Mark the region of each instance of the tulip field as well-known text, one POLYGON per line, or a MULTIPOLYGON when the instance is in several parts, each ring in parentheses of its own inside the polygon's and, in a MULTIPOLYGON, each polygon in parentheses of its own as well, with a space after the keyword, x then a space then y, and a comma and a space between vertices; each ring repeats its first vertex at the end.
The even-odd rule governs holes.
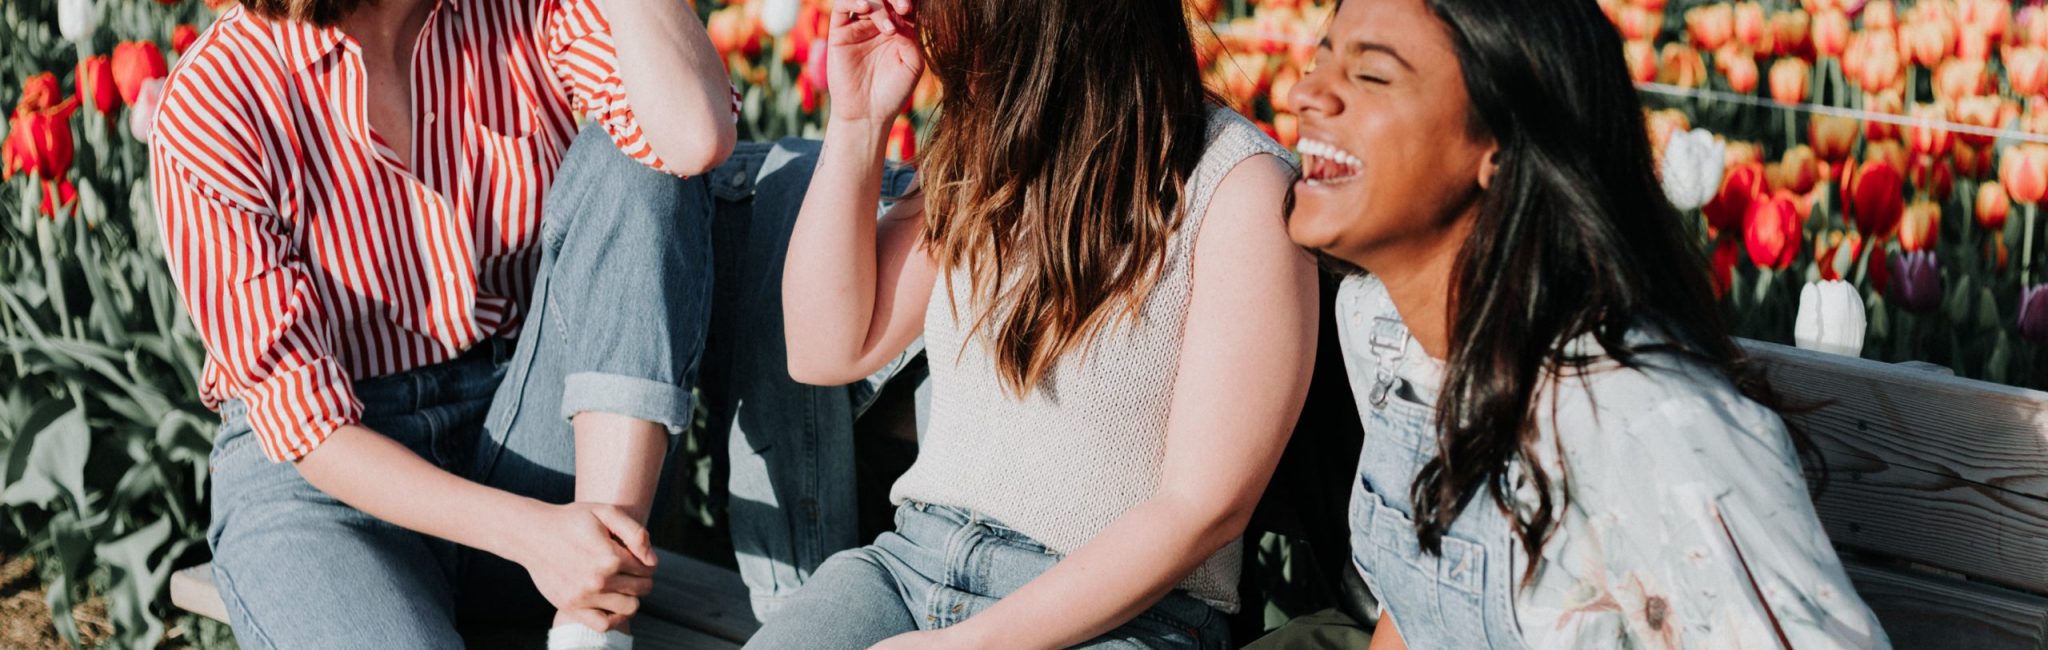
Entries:
MULTIPOLYGON (((1599 0, 1623 40, 1623 57, 1638 85, 1666 194, 1689 218, 1729 320, 1741 336, 1886 361, 1924 360, 1987 381, 2048 389, 2048 232, 2037 207, 2048 195, 2048 9, 2006 0, 1599 0)), ((36 581, 46 589, 55 638, 130 646, 228 644, 220 627, 177 616, 164 597, 170 570, 205 560, 206 461, 215 420, 196 400, 200 344, 176 301, 154 229, 143 143, 168 70, 230 0, 25 0, 0 3, 0 107, 9 111, 0 135, 0 545, 0 557, 34 557, 36 581), (89 597, 105 605, 92 621, 76 620, 73 605, 89 597)), ((825 0, 696 0, 710 35, 743 93, 742 138, 818 137, 828 103, 825 0)), ((1218 95, 1290 146, 1297 133, 1288 92, 1309 64, 1330 4, 1303 0, 1188 0, 1202 72, 1218 95)), ((891 133, 890 155, 910 161, 944 89, 927 78, 891 133)))

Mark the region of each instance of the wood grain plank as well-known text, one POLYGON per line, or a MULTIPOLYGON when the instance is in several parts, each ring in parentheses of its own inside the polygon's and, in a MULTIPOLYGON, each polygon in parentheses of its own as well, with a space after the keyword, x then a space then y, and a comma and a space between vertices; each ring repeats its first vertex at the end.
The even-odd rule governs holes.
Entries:
POLYGON ((1845 566, 1859 593, 1878 616, 1895 648, 1909 648, 1973 650, 2041 650, 2048 647, 2048 598, 2010 590, 1951 579, 1918 575, 1894 569, 1850 563, 1845 566))
POLYGON ((748 591, 736 571, 657 548, 659 554, 654 591, 643 602, 643 613, 735 642, 744 642, 761 626, 753 616, 748 591))
POLYGON ((1828 403, 1810 412, 1787 416, 1819 444, 1830 469, 1829 484, 1816 498, 1816 507, 1833 541, 1842 547, 1927 565, 2035 593, 2048 593, 2048 394, 1869 361, 1744 340, 1751 354, 1768 367, 1773 385, 1791 404, 1828 403))

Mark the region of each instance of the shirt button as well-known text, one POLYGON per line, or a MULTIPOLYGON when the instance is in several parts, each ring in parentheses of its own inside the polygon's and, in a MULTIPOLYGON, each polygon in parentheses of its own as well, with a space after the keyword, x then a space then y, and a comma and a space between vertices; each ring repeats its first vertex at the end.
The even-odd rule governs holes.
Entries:
POLYGON ((436 119, 435 113, 431 112, 427 112, 424 116, 424 121, 428 124, 433 124, 436 119))

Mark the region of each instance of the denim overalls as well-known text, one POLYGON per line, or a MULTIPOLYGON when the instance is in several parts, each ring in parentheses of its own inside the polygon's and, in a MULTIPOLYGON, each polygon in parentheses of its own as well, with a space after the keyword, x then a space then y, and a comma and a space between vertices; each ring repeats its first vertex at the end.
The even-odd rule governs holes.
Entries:
POLYGON ((1512 603, 1516 547, 1508 522, 1494 499, 1484 493, 1473 499, 1443 538, 1440 556, 1421 550, 1414 526, 1410 489, 1422 466, 1436 454, 1433 404, 1435 387, 1418 387, 1396 374, 1405 358, 1410 364, 1425 360, 1381 285, 1374 280, 1348 283, 1338 305, 1347 368, 1364 426, 1364 440, 1349 513, 1353 563, 1383 607, 1396 621, 1407 645, 1418 650, 1522 647, 1512 603))

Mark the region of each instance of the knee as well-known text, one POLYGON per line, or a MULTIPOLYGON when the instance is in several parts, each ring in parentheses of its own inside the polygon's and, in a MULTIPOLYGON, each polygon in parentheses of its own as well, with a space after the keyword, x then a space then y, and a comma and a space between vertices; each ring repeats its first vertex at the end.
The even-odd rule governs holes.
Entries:
POLYGON ((592 126, 579 135, 566 153, 557 177, 545 200, 546 221, 564 238, 571 231, 600 231, 615 244, 629 237, 659 242, 690 234, 690 228, 707 228, 711 209, 709 192, 702 177, 683 178, 650 168, 627 156, 600 130, 592 126))

